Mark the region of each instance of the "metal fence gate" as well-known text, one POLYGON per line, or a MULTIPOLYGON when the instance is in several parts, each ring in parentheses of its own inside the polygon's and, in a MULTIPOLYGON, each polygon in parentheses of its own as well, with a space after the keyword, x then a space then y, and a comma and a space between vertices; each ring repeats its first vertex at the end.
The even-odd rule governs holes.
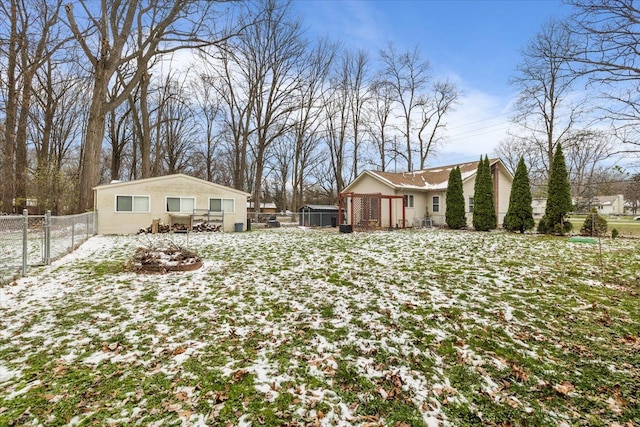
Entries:
POLYGON ((47 265, 53 260, 74 250, 96 232, 96 216, 95 212, 66 216, 51 216, 50 212, 44 215, 31 215, 25 210, 22 215, 0 216, 0 281, 3 282, 17 275, 26 275, 28 267, 33 266, 47 265))

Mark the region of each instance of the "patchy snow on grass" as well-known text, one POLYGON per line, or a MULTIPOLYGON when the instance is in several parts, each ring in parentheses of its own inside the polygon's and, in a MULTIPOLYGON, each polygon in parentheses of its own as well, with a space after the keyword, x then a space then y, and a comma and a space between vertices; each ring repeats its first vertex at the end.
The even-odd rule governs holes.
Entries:
POLYGON ((566 240, 538 236, 429 230, 342 234, 294 227, 239 233, 220 233, 161 236, 95 236, 73 253, 0 290, 0 423, 42 424, 42 420, 69 425, 109 422, 118 425, 372 425, 455 426, 460 424, 497 425, 505 423, 541 425, 586 424, 592 415, 606 423, 625 423, 637 415, 637 384, 640 379, 640 319, 638 301, 639 242, 617 239, 603 242, 604 277, 594 264, 595 248, 567 244, 566 240), (180 246, 201 256, 204 265, 197 271, 163 274, 135 274, 131 265, 137 247, 180 246))

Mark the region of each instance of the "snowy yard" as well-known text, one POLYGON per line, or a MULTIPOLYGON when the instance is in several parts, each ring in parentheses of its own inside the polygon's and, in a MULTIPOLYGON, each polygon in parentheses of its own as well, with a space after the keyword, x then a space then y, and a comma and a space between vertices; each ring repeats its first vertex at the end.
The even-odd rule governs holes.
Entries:
MULTIPOLYGON (((31 276, 0 288, 0 425, 185 425, 296 426, 300 425, 419 426, 510 425, 584 425, 635 426, 640 419, 640 240, 603 240, 603 281, 597 246, 570 242, 565 238, 435 230, 343 234, 295 228, 235 233, 189 234, 188 248, 200 253, 205 265, 198 271, 160 275, 136 274, 127 266, 137 247, 148 244, 150 236, 96 236, 51 266, 31 270, 31 276)), ((185 244, 185 235, 174 235, 176 244, 185 244)))

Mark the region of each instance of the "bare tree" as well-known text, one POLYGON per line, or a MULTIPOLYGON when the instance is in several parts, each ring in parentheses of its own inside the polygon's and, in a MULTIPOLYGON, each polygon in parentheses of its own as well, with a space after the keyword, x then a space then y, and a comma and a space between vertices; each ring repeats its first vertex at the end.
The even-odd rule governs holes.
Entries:
POLYGON ((252 25, 247 27, 247 31, 237 38, 236 54, 239 70, 254 97, 252 105, 251 119, 256 132, 250 142, 255 156, 255 165, 253 199, 256 212, 260 211, 263 173, 269 148, 291 128, 290 119, 298 104, 294 96, 300 84, 298 69, 306 47, 301 30, 301 21, 290 18, 290 3, 279 3, 274 0, 265 0, 261 5, 259 19, 252 25))
MULTIPOLYGON (((246 192, 250 187, 248 178, 251 160, 248 155, 249 140, 255 132, 251 114, 256 96, 255 92, 247 83, 239 71, 238 58, 235 53, 235 46, 227 43, 213 55, 210 69, 205 69, 201 74, 201 78, 204 83, 215 90, 220 104, 220 110, 221 132, 230 173, 230 182, 232 187, 246 192)), ((208 57, 203 55, 203 59, 208 57)))
POLYGON ((51 2, 36 0, 10 0, 7 5, 4 1, 0 6, 0 19, 4 18, 9 24, 7 49, 5 53, 7 57, 5 111, 6 116, 4 131, 4 155, 2 173, 2 208, 11 211, 14 197, 19 209, 24 207, 28 196, 27 187, 28 176, 27 141, 27 131, 33 91, 34 77, 37 72, 65 41, 59 36, 58 13, 63 1, 59 0, 51 2))
POLYGON ((417 135, 419 142, 419 147, 420 169, 424 169, 429 156, 434 150, 441 137, 441 132, 446 126, 445 117, 453 108, 459 97, 460 92, 455 85, 449 82, 437 82, 433 85, 431 93, 424 95, 423 101, 419 104, 420 108, 420 117, 417 122, 417 135))
POLYGON ((510 136, 500 142, 494 150, 494 154, 501 159, 514 175, 520 158, 523 158, 527 167, 532 188, 532 195, 539 196, 541 192, 546 191, 546 180, 547 172, 544 165, 544 158, 539 155, 536 151, 532 151, 527 145, 522 143, 522 139, 510 136))
POLYGON ((324 135, 329 152, 328 160, 333 180, 326 182, 333 182, 337 185, 335 189, 339 194, 346 186, 346 179, 350 174, 347 169, 349 164, 349 155, 348 151, 349 143, 348 133, 350 129, 350 117, 348 80, 343 67, 341 73, 337 76, 331 79, 329 90, 324 94, 322 103, 325 120, 323 121, 324 135))
POLYGON ((28 134, 35 148, 35 171, 33 176, 35 187, 32 193, 38 200, 38 209, 42 212, 49 209, 57 216, 75 204, 77 176, 74 169, 65 169, 65 165, 78 165, 72 156, 82 133, 87 103, 86 91, 88 82, 86 78, 80 77, 72 65, 63 66, 61 63, 69 58, 56 58, 50 57, 38 71, 35 78, 33 97, 28 134))
POLYGON ((415 115, 424 101, 422 94, 431 78, 429 72, 430 66, 428 61, 422 59, 420 51, 416 46, 412 51, 398 53, 393 45, 389 45, 386 50, 380 50, 380 58, 383 64, 382 73, 383 77, 393 89, 402 125, 397 127, 405 142, 404 150, 397 152, 398 155, 406 160, 408 171, 413 170, 413 156, 415 136, 415 115))
POLYGON ((625 144, 622 153, 640 153, 640 140, 637 135, 640 130, 640 96, 637 89, 640 82, 640 68, 638 64, 638 50, 640 10, 632 0, 566 0, 577 9, 571 20, 570 30, 578 44, 571 51, 566 53, 567 59, 575 62, 584 68, 577 69, 577 73, 587 75, 594 88, 598 84, 602 85, 604 101, 600 105, 605 117, 612 121, 616 137, 625 144))
POLYGON ((369 59, 367 54, 363 49, 356 52, 351 52, 347 50, 344 54, 342 61, 348 90, 349 107, 353 155, 353 165, 351 179, 355 179, 359 172, 359 162, 363 154, 361 149, 364 117, 363 117, 366 112, 365 106, 369 101, 370 96, 369 91, 369 59))
POLYGON ((133 0, 126 2, 101 0, 97 9, 92 7, 95 3, 85 0, 79 0, 76 4, 80 6, 81 12, 75 12, 72 3, 66 4, 66 15, 70 29, 89 62, 94 79, 91 104, 82 154, 80 176, 80 210, 92 209, 93 203, 93 188, 100 180, 101 149, 105 131, 106 114, 124 102, 131 92, 148 73, 148 64, 158 55, 182 49, 209 46, 220 42, 220 36, 211 33, 215 27, 205 22, 214 15, 216 2, 191 0, 133 0), (109 96, 108 87, 116 71, 130 62, 137 64, 136 71, 116 96, 109 96))
POLYGON ((579 131, 571 134, 563 144, 563 148, 572 189, 572 195, 581 198, 595 196, 597 191, 596 185, 597 181, 598 171, 603 168, 602 162, 610 156, 612 150, 610 140, 603 132, 587 130, 585 131, 579 131))
POLYGON ((179 173, 185 173, 192 169, 191 159, 194 154, 194 143, 196 136, 197 128, 194 124, 193 117, 193 111, 188 100, 189 94, 185 87, 186 81, 175 76, 168 74, 163 82, 162 86, 158 92, 158 116, 156 120, 158 132, 158 137, 155 144, 161 151, 155 155, 161 156, 163 168, 160 173, 174 174, 179 173))
POLYGON ((216 153, 221 142, 220 132, 216 124, 216 120, 221 112, 221 103, 211 85, 207 84, 209 79, 204 74, 200 73, 197 78, 191 82, 192 87, 191 90, 194 105, 196 121, 197 125, 200 130, 200 138, 201 142, 199 151, 200 155, 204 162, 205 174, 205 179, 212 182, 214 178, 214 166, 216 153))
POLYGON ((543 26, 542 30, 534 37, 522 52, 523 59, 512 82, 519 90, 515 113, 512 120, 519 130, 512 135, 519 140, 530 150, 534 151, 542 158, 546 177, 548 175, 556 146, 564 141, 570 135, 583 111, 583 104, 581 100, 576 100, 573 85, 579 77, 571 68, 567 56, 574 48, 573 38, 564 25, 552 20, 543 26))
POLYGON ((368 133, 374 144, 376 149, 379 161, 377 164, 381 171, 386 171, 388 167, 388 157, 393 148, 390 145, 391 138, 390 121, 392 114, 393 98, 391 85, 386 80, 377 80, 373 82, 371 89, 373 93, 372 100, 369 106, 369 120, 367 120, 367 125, 368 133))
POLYGON ((302 66, 300 71, 301 83, 297 97, 298 105, 294 113, 292 130, 294 138, 292 173, 292 187, 291 210, 295 212, 302 203, 303 189, 305 177, 309 171, 318 160, 317 148, 319 144, 319 130, 322 124, 321 101, 329 73, 336 56, 338 47, 336 43, 324 39, 319 41, 301 62, 302 66))

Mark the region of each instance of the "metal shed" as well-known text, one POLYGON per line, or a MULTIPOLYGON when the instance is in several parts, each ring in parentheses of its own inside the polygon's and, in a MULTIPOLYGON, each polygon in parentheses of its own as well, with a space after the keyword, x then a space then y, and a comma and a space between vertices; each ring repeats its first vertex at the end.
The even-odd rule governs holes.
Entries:
POLYGON ((300 217, 299 215, 299 225, 303 226, 322 227, 335 227, 338 225, 339 207, 335 205, 318 205, 308 204, 299 208, 300 217))

